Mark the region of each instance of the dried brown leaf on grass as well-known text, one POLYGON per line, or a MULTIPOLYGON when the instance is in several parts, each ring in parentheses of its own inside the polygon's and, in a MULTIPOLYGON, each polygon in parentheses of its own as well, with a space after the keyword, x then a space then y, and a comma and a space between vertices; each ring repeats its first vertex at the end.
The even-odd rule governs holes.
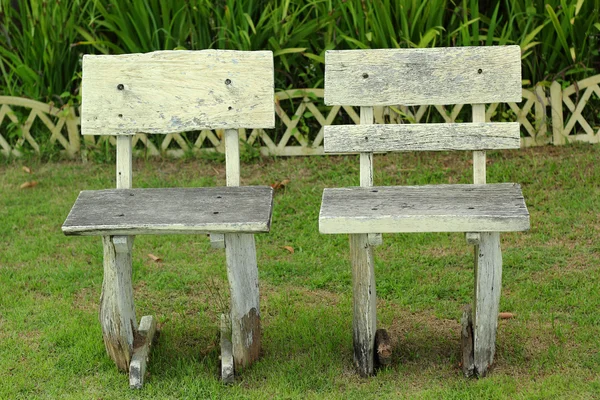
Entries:
POLYGON ((294 254, 294 248, 290 246, 282 246, 283 249, 287 250, 290 254, 294 254))
POLYGON ((148 253, 148 257, 154 261, 154 262, 158 262, 162 261, 162 258, 158 257, 155 255, 151 253, 148 253))
POLYGON ((20 185, 20 189, 32 188, 38 185, 38 182, 36 181, 29 181, 20 185))
POLYGON ((499 315, 499 319, 511 319, 515 317, 516 316, 512 313, 508 312, 500 312, 499 315))
POLYGON ((32 172, 32 171, 29 167, 25 166, 24 167, 23 165, 22 170, 25 172, 29 174, 33 173, 32 172))
POLYGON ((270 185, 274 190, 280 190, 285 189, 285 186, 291 182, 289 179, 285 179, 279 182, 276 182, 270 185))

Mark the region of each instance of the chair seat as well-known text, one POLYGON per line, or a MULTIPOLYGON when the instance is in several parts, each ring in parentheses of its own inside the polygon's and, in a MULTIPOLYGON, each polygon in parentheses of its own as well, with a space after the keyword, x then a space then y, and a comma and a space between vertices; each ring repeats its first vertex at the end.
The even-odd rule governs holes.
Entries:
POLYGON ((329 188, 324 190, 319 220, 320 233, 332 234, 337 233, 389 233, 412 232, 495 232, 528 230, 530 226, 529 217, 520 186, 512 183, 477 185, 470 184, 446 185, 329 188))
POLYGON ((62 227, 63 232, 67 235, 129 235, 152 234, 196 234, 216 232, 223 233, 251 233, 268 232, 270 228, 273 198, 273 188, 265 186, 243 187, 179 188, 118 189, 86 191, 81 192, 62 227))

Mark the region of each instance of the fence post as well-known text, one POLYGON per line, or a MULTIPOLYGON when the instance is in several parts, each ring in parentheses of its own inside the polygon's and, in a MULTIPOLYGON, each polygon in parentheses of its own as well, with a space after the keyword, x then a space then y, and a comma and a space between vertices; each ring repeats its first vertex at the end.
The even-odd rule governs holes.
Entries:
POLYGON ((547 98, 546 91, 543 86, 537 84, 534 91, 536 99, 535 102, 535 124, 536 132, 535 141, 538 145, 540 141, 544 144, 548 144, 548 137, 546 137, 547 131, 546 108, 548 104, 547 98))
POLYGON ((553 141, 553 145, 561 145, 566 144, 566 138, 564 134, 564 128, 562 106, 563 102, 562 95, 562 90, 561 86, 558 82, 554 81, 551 85, 551 105, 552 119, 553 141))

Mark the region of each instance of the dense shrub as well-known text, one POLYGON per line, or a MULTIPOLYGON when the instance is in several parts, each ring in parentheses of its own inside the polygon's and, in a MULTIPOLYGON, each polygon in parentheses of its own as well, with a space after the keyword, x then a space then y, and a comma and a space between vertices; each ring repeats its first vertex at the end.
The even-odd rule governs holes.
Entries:
POLYGON ((162 49, 200 49, 211 48, 248 50, 269 49, 274 52, 276 63, 276 84, 279 89, 322 86, 324 51, 332 49, 454 46, 518 44, 522 47, 524 79, 532 83, 560 79, 572 81, 597 73, 599 68, 600 0, 509 0, 501 1, 479 0, 259 0, 54 0, 0 0, 0 69, 2 73, 1 94, 27 97, 56 103, 77 102, 81 55, 85 53, 118 53, 145 52, 162 49))

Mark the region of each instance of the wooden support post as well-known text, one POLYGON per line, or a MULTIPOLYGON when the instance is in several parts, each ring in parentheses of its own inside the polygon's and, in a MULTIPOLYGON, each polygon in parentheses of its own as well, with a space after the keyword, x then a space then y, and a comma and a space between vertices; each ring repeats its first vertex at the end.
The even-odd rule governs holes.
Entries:
POLYGON ((374 270, 374 264, 372 248, 369 244, 367 234, 350 234, 350 253, 352 266, 353 288, 353 332, 354 362, 360 376, 368 376, 373 374, 374 370, 376 319, 376 296, 374 270))
MULTIPOLYGON (((463 371, 467 376, 485 377, 494 360, 498 312, 499 308, 502 267, 499 232, 480 232, 478 238, 475 233, 467 233, 467 240, 474 243, 475 278, 474 287, 474 298, 472 310, 465 309, 465 313, 471 312, 471 316, 463 314, 462 323, 463 371)), ((485 152, 475 151, 473 157, 474 184, 486 184, 486 163, 485 152)), ((473 104, 473 122, 485 122, 485 108, 483 104, 473 104)))
MULTIPOLYGON (((134 305, 132 281, 132 254, 133 236, 103 236, 104 258, 104 276, 102 288, 100 311, 100 319, 105 347, 108 354, 114 361, 118 369, 124 372, 128 371, 133 351, 134 337, 137 330, 137 322, 134 305)), ((131 188, 132 182, 132 155, 131 136, 117 136, 117 161, 116 176, 117 188, 131 188)))
POLYGON ((135 340, 134 346, 134 350, 129 369, 129 374, 130 388, 135 389, 141 389, 144 383, 145 372, 156 330, 156 320, 151 316, 145 316, 141 319, 135 340))
MULTIPOLYGON (((368 376, 373 374, 375 357, 376 310, 376 297, 373 253, 371 243, 378 243, 378 234, 350 234, 349 239, 353 281, 353 332, 354 362, 360 376, 368 376)), ((373 186, 373 153, 365 152, 360 154, 360 186, 365 187, 373 186)), ((360 124, 373 124, 373 107, 360 107, 360 124)))
POLYGON ((210 241, 211 247, 216 249, 219 248, 225 248, 224 234, 218 233, 211 233, 210 236, 210 241))
POLYGON ((250 234, 225 234, 227 270, 231 294, 231 323, 233 354, 236 371, 249 365, 259 358, 261 346, 261 330, 259 306, 259 296, 258 273, 256 257, 254 235, 250 234))
POLYGON ((502 259, 500 245, 500 237, 498 232, 487 233, 481 233, 480 245, 475 247, 475 291, 473 325, 473 358, 476 376, 485 377, 494 360, 497 325, 501 289, 502 259))
POLYGON ((102 288, 100 312, 100 320, 102 328, 105 347, 108 355, 113 359, 118 369, 124 372, 128 371, 133 351, 134 336, 137 330, 137 322, 134 305, 133 296, 131 260, 131 248, 133 240, 128 237, 115 237, 103 236, 104 256, 104 278, 102 288))
MULTIPOLYGON (((225 241, 227 270, 231 295, 231 310, 230 314, 231 326, 231 337, 235 370, 247 367, 259 357, 261 348, 261 327, 260 322, 258 273, 254 235, 250 234, 225 234, 225 241)), ((226 171, 227 186, 240 186, 239 140, 238 130, 228 129, 225 133, 226 171)))

